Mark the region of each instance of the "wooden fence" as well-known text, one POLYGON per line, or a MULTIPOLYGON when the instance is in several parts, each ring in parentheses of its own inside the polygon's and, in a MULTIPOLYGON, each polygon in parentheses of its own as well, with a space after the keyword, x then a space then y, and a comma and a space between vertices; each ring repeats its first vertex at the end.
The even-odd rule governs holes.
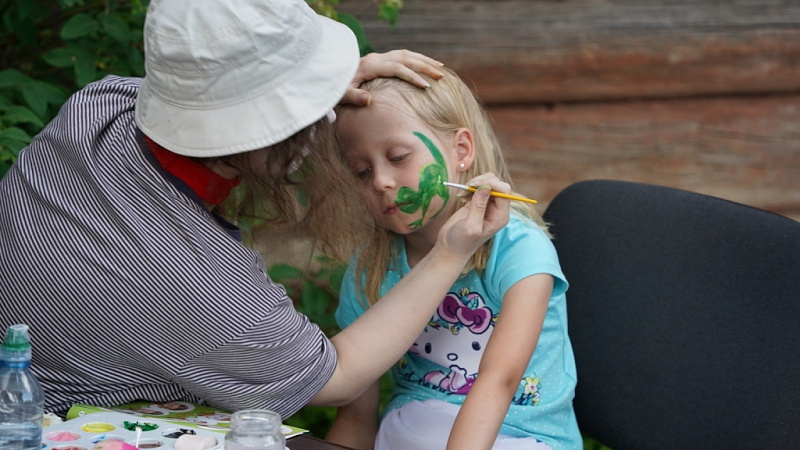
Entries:
POLYGON ((517 190, 540 201, 543 209, 562 188, 582 179, 605 178, 647 182, 709 194, 800 219, 800 2, 785 0, 690 1, 618 0, 537 0, 521 1, 435 0, 406 0, 395 28, 379 20, 373 0, 342 0, 339 9, 357 16, 376 52, 405 47, 440 59, 469 82, 486 105, 504 144, 517 190))

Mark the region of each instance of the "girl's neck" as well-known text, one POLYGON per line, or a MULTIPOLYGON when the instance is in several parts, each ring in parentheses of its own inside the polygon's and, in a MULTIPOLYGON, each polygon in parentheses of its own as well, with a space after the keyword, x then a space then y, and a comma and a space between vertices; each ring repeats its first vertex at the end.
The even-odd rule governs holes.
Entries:
POLYGON ((422 242, 418 239, 409 238, 409 236, 404 236, 406 252, 406 256, 409 268, 413 268, 430 252, 433 247, 433 243, 422 242))

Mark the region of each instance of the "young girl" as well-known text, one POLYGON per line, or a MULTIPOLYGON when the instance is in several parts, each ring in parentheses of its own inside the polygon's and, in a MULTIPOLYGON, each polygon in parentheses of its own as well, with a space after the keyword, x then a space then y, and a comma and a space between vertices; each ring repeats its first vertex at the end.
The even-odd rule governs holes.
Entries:
MULTIPOLYGON (((357 401, 340 408, 328 439, 360 449, 501 449, 583 448, 572 405, 576 380, 574 359, 567 331, 565 295, 568 286, 544 223, 534 210, 525 203, 513 201, 510 223, 475 253, 416 342, 392 370, 396 387, 378 428, 380 381, 376 381, 357 401)), ((374 219, 374 233, 366 239, 344 278, 336 319, 342 328, 350 324, 415 266, 431 249, 444 222, 467 198, 463 192, 447 187, 442 181, 482 183, 480 174, 491 172, 502 180, 510 180, 501 149, 486 114, 465 84, 451 71, 423 91, 391 79, 375 80, 362 85, 374 98, 369 108, 340 108, 335 125, 345 160, 359 178, 361 198, 374 219)))

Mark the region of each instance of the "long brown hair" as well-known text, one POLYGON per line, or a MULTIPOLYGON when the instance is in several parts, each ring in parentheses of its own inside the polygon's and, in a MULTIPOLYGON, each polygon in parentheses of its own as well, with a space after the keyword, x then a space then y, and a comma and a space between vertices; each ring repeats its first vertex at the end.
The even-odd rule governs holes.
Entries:
POLYGON ((266 156, 266 171, 272 175, 268 177, 256 175, 265 172, 265 168, 251 168, 250 159, 241 154, 223 158, 225 163, 237 168, 242 176, 242 181, 225 203, 217 208, 217 212, 227 219, 253 234, 266 230, 272 233, 291 232, 313 238, 317 248, 329 255, 343 260, 353 254, 355 246, 369 225, 364 221, 365 211, 355 195, 355 180, 342 158, 335 143, 333 127, 326 117, 322 119, 285 140, 268 148, 266 156), (330 218, 335 218, 340 223, 345 221, 347 225, 331 226, 330 218))

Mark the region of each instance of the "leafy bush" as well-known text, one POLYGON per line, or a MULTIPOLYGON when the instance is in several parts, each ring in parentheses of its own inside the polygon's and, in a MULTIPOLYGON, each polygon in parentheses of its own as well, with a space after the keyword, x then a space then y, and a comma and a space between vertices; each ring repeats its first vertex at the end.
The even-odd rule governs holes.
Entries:
POLYGON ((142 39, 142 29, 147 1, 55 0, 11 0, 6 3, 0 27, 0 40, 5 68, 0 73, 0 178, 4 175, 19 153, 56 113, 72 92, 108 74, 127 76, 140 76, 144 74, 142 39))
POLYGON ((339 289, 347 266, 343 263, 324 255, 320 255, 316 257, 319 269, 313 270, 306 270, 287 264, 275 264, 268 269, 268 274, 274 282, 283 284, 290 298, 294 300, 296 309, 303 312, 313 323, 317 324, 326 335, 331 337, 339 331, 333 315, 338 299, 339 289))

